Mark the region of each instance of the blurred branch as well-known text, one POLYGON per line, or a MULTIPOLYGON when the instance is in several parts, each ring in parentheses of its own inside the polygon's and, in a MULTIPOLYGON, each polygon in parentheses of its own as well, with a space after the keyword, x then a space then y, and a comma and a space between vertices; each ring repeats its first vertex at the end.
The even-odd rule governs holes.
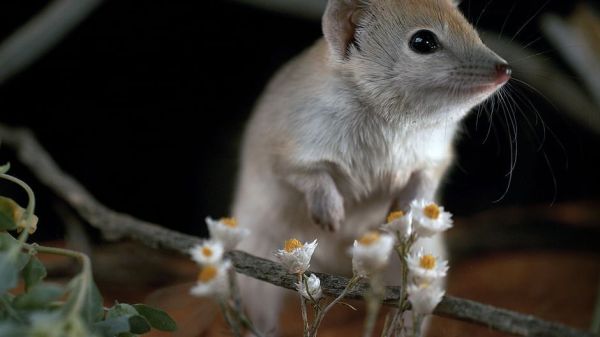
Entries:
POLYGON ((286 13, 291 14, 309 19, 319 20, 326 6, 327 0, 236 0, 239 2, 249 4, 266 9, 286 13))
POLYGON ((0 84, 5 83, 8 79, 28 66, 35 61, 55 45, 90 14, 103 0, 55 0, 48 6, 10 36, 0 45, 0 84))
POLYGON ((558 66, 544 59, 542 55, 524 48, 518 44, 507 39, 499 37, 496 33, 482 33, 482 38, 487 45, 498 53, 510 63, 514 70, 513 74, 516 81, 522 81, 530 89, 541 95, 545 99, 559 108, 582 125, 600 134, 600 107, 596 106, 584 90, 580 87, 579 83, 560 70, 558 66))
MULTIPOLYGON (((136 219, 129 215, 113 211, 101 204, 77 181, 63 172, 28 130, 14 129, 0 124, 0 137, 6 144, 14 149, 19 159, 38 179, 72 207, 83 218, 111 239, 128 238, 136 239, 151 247, 160 247, 186 254, 189 248, 201 241, 199 238, 176 232, 151 223, 136 219)), ((576 330, 558 323, 548 322, 535 317, 497 308, 472 301, 446 296, 434 312, 438 315, 483 325, 500 331, 522 336, 557 337, 592 337, 597 335, 576 330)), ((279 265, 271 261, 252 256, 246 253, 235 251, 230 256, 238 272, 288 289, 294 289, 295 277, 289 274, 279 265)), ((321 279, 321 286, 326 294, 337 297, 344 288, 349 279, 323 274, 318 274, 321 279)), ((386 305, 393 306, 398 303, 399 287, 388 287, 384 299, 386 305)), ((362 298, 368 285, 362 284, 348 294, 349 298, 362 298)))
POLYGON ((136 219, 129 215, 116 212, 101 204, 77 181, 63 172, 38 142, 30 131, 23 129, 13 129, 0 124, 0 140, 15 150, 20 161, 28 167, 40 182, 47 186, 79 214, 84 219, 94 227, 99 229, 108 240, 116 240, 126 237, 134 239, 154 248, 165 248, 178 251, 185 254, 190 247, 198 243, 201 239, 171 231, 158 225, 136 219))
POLYGON ((548 40, 556 46, 558 51, 562 56, 570 65, 589 89, 590 93, 595 100, 597 107, 600 107, 600 54, 595 52, 594 47, 599 48, 600 46, 594 46, 594 40, 592 37, 588 38, 586 34, 590 31, 597 33, 600 28, 600 23, 597 17, 593 15, 594 13, 593 9, 588 6, 581 5, 578 9, 572 16, 573 23, 568 22, 555 15, 545 15, 541 22, 541 27, 544 34, 548 40))

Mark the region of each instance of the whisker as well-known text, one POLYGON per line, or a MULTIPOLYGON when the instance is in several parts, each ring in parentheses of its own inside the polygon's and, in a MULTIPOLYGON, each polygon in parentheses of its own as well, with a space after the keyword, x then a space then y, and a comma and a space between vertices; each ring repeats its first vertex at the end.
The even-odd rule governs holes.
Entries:
POLYGON ((533 91, 542 97, 549 103, 551 104, 554 109, 558 111, 559 110, 552 102, 552 101, 537 89, 526 82, 517 78, 513 77, 512 80, 513 80, 524 85, 529 89, 533 91))
POLYGON ((554 193, 553 196, 550 206, 553 206, 556 202, 558 194, 558 183, 553 169, 550 161, 549 158, 545 152, 543 152, 543 156, 547 165, 547 166, 550 171, 553 184, 554 193))
POLYGON ((512 5, 502 25, 498 36, 499 38, 503 36, 502 35, 503 33, 509 18, 512 14, 515 8, 516 8, 517 3, 515 0, 512 5))
POLYGON ((550 0, 546 0, 546 2, 527 20, 526 21, 517 31, 513 36, 510 41, 512 42, 530 22, 540 14, 542 10, 544 10, 547 5, 549 4, 550 0))
POLYGON ((526 44, 521 48, 524 49, 528 48, 528 47, 542 39, 542 36, 540 36, 526 44))
MULTIPOLYGON (((517 98, 529 106, 529 107, 534 113, 536 118, 535 121, 535 125, 540 121, 542 125, 542 136, 541 140, 537 135, 537 132, 535 133, 536 137, 540 142, 539 151, 545 142, 546 138, 546 133, 547 127, 541 115, 538 110, 529 98, 528 98, 513 87, 511 86, 506 87, 512 89, 517 98)), ((530 125, 531 123, 525 113, 521 110, 523 116, 530 125)), ((518 107, 518 105, 515 99, 513 99, 518 107)))
MULTIPOLYGON (((568 154, 564 145, 553 130, 547 126, 538 110, 530 99, 509 82, 503 89, 506 88, 506 93, 512 93, 516 96, 507 95, 515 104, 515 105, 519 110, 522 116, 530 127, 535 138, 539 143, 539 147, 537 148, 537 152, 542 154, 545 163, 551 175, 554 193, 551 205, 555 204, 558 193, 558 182, 548 154, 543 148, 547 138, 546 134, 549 133, 561 149, 565 157, 565 163, 568 168, 568 154), (536 119, 536 126, 539 119, 542 129, 542 137, 541 139, 525 112, 520 106, 516 100, 517 98, 529 106, 531 110, 535 113, 536 119)), ((530 85, 528 89, 533 89, 530 85)), ((533 92, 538 93, 537 90, 533 92)))
POLYGON ((541 51, 536 53, 525 56, 515 60, 511 60, 511 63, 514 64, 518 64, 519 62, 523 62, 523 61, 534 57, 548 54, 555 51, 556 50, 549 49, 547 50, 541 51))
POLYGON ((493 2, 495 0, 489 0, 484 7, 481 12, 479 16, 474 25, 476 27, 478 27, 478 24, 481 19, 489 7, 493 2))
POLYGON ((482 144, 485 144, 489 138, 492 129, 493 127, 495 132, 495 126, 493 126, 493 111, 490 112, 487 108, 487 101, 486 104, 481 105, 482 109, 486 114, 488 117, 488 129, 486 133, 486 135, 483 141, 482 140, 482 144))

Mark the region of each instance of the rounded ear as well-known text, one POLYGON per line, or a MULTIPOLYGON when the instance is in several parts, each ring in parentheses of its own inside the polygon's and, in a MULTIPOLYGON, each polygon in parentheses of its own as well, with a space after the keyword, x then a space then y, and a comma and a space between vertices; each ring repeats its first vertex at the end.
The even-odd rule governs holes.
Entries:
POLYGON ((355 14, 360 10, 361 4, 365 2, 364 0, 329 0, 322 20, 322 27, 324 36, 334 57, 339 60, 347 59, 348 48, 354 39, 358 17, 355 14))

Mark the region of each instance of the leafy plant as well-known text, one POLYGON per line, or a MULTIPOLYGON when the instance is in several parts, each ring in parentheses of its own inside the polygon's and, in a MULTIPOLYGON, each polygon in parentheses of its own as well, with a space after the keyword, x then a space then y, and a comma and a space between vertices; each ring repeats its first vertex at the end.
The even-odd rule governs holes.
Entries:
POLYGON ((29 199, 28 206, 24 209, 11 199, 0 195, 0 337, 90 337, 131 337, 146 333, 153 328, 164 331, 176 331, 176 324, 165 312, 142 304, 133 304, 118 303, 110 308, 104 308, 102 297, 94 282, 89 256, 76 251, 27 243, 27 238, 36 230, 37 218, 34 214, 35 198, 32 189, 22 181, 8 174, 9 164, 0 166, 0 179, 7 180, 19 185, 27 192, 29 199), (37 257, 38 253, 61 255, 77 259, 82 265, 81 271, 77 274, 65 285, 45 281, 47 273, 45 267, 37 257), (17 291, 19 284, 23 284, 23 291, 17 291), (8 231, 16 231, 18 235, 14 236, 8 231))

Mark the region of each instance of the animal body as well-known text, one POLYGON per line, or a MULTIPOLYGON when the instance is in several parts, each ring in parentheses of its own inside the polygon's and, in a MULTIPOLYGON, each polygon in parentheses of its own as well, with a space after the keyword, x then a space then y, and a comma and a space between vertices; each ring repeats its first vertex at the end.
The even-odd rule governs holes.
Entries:
MULTIPOLYGON (((312 270, 342 275, 351 275, 351 261, 347 251, 356 237, 383 224, 388 211, 406 209, 411 200, 418 198, 433 200, 442 179, 453 158, 452 145, 459 123, 473 107, 484 101, 509 79, 511 70, 504 60, 485 46, 452 0, 329 0, 322 22, 324 38, 284 66, 271 81, 257 104, 246 131, 242 146, 241 167, 233 211, 240 225, 252 229, 253 234, 242 243, 240 249, 268 259, 288 239, 293 237, 305 241, 318 239, 319 244, 311 263, 312 270)), ((276 332, 279 310, 287 291, 255 280, 245 279, 241 282, 242 296, 254 324, 264 331, 276 332)), ((444 256, 444 246, 440 236, 418 243, 438 255, 444 256)), ((397 283, 397 271, 390 269, 387 283, 397 283)))

